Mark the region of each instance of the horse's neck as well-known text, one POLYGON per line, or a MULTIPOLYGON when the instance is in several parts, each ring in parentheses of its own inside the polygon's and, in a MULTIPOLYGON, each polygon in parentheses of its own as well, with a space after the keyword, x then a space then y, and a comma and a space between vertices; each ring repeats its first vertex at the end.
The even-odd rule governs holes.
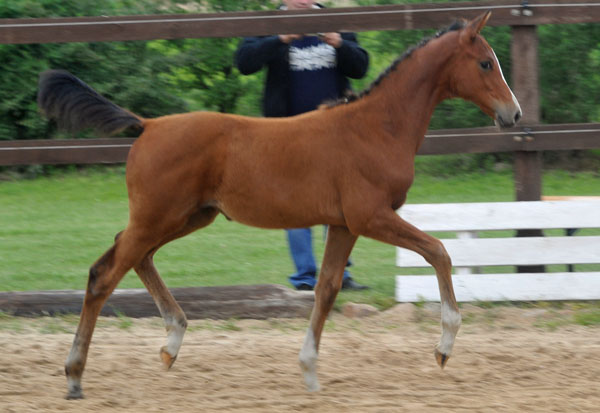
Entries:
MULTIPOLYGON (((451 38, 440 38, 432 40, 424 46, 416 50, 408 57, 403 60, 366 98, 365 107, 370 107, 374 115, 386 123, 388 131, 405 139, 414 139, 416 146, 419 146, 427 129, 434 110, 438 103, 450 96, 449 85, 445 70, 449 59, 453 53, 454 45, 451 38)), ((448 34, 442 37, 452 36, 448 34)))

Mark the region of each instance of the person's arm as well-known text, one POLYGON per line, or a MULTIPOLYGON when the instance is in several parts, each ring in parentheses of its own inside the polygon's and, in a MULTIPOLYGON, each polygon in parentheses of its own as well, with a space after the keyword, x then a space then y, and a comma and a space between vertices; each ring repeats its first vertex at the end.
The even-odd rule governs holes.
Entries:
POLYGON ((277 55, 279 49, 285 45, 276 34, 275 36, 259 37, 254 37, 244 38, 237 50, 235 56, 235 63, 239 71, 245 75, 251 74, 261 70, 263 66, 269 63, 271 59, 277 55))
POLYGON ((356 79, 362 78, 367 72, 369 61, 368 52, 359 45, 355 33, 342 33, 342 44, 336 49, 338 60, 338 68, 344 76, 356 79))

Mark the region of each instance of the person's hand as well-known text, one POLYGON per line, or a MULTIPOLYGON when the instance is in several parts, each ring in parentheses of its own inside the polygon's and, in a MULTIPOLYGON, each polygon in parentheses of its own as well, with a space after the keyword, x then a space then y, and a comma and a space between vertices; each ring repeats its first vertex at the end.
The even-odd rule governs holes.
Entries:
POLYGON ((343 40, 340 34, 341 33, 334 32, 330 32, 328 33, 324 33, 319 35, 319 37, 322 41, 335 48, 339 48, 342 44, 343 40))
POLYGON ((279 35, 279 37, 280 41, 286 44, 288 44, 295 40, 302 38, 304 36, 297 34, 288 34, 284 35, 279 35))

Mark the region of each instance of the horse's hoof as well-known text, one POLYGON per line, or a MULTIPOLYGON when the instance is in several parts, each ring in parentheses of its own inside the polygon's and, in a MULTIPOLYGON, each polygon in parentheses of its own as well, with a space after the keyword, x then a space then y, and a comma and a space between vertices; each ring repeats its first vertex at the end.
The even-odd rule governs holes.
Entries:
POLYGON ((73 400, 84 399, 84 396, 80 388, 79 390, 71 391, 69 391, 67 395, 64 397, 68 400, 73 400))
POLYGON ((160 356, 164 366, 166 370, 169 370, 173 364, 176 360, 177 356, 172 356, 169 352, 168 354, 167 347, 163 346, 160 351, 160 356))
POLYGON ((442 353, 436 348, 434 351, 434 353, 436 360, 437 364, 443 369, 445 366, 450 356, 442 353))
POLYGON ((316 383, 307 384, 307 388, 306 386, 308 392, 313 393, 320 392, 321 388, 319 383, 318 382, 316 383))
POLYGON ((300 361, 300 365, 304 379, 307 391, 310 392, 316 392, 320 391, 320 387, 316 372, 316 358, 312 358, 307 361, 300 361))
POLYGON ((319 392, 321 389, 316 373, 317 372, 310 372, 305 370, 303 373, 305 383, 307 391, 312 393, 316 392, 319 392))

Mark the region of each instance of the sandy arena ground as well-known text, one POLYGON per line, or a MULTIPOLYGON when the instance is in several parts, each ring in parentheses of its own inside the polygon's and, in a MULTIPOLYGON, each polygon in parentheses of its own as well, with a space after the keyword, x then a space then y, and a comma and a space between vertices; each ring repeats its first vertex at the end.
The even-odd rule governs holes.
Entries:
POLYGON ((418 308, 408 303, 371 317, 356 320, 335 313, 328 322, 322 341, 319 370, 322 392, 312 394, 304 391, 297 360, 307 320, 192 321, 177 361, 169 372, 162 371, 157 351, 166 341, 161 319, 134 320, 113 318, 101 318, 93 340, 83 383, 86 400, 65 401, 66 385, 62 366, 72 341, 76 318, 0 319, 0 412, 288 412, 292 411, 319 412, 597 412, 600 405, 600 329, 563 322, 573 315, 566 310, 500 308, 484 309, 468 306, 462 310, 464 321, 453 354, 444 372, 435 365, 432 350, 439 337, 438 316, 434 308, 418 308))

